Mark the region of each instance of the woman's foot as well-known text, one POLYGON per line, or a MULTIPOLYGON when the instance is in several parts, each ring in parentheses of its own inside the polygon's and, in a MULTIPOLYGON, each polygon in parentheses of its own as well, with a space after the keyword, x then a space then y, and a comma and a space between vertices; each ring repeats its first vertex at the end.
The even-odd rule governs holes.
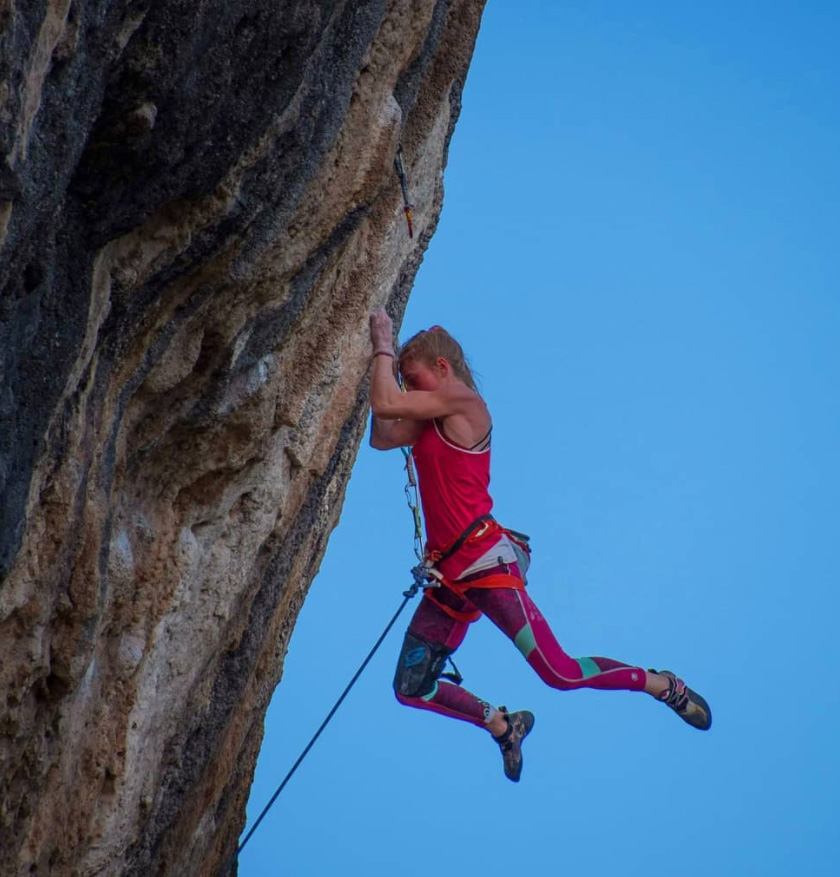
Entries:
POLYGON ((708 730, 712 723, 712 714, 709 706, 705 699, 691 689, 671 671, 667 670, 658 671, 649 669, 648 673, 659 677, 659 679, 651 679, 646 687, 646 690, 677 713, 685 722, 700 730, 708 730))
POLYGON ((514 782, 519 782, 523 763, 521 748, 521 743, 534 726, 534 715, 528 711, 519 711, 512 713, 508 713, 505 707, 499 707, 499 713, 503 715, 507 723, 507 728, 499 736, 492 736, 501 749, 504 765, 504 771, 507 778, 514 782))

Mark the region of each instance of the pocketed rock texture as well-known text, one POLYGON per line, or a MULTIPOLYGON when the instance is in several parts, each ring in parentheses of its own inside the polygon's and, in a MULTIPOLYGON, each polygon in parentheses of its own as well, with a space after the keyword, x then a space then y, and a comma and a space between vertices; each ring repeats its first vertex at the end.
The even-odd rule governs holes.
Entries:
POLYGON ((440 210, 442 173, 484 0, 25 0, 0 0, 0 680, 0 875, 218 875, 236 846, 269 698, 281 674, 288 638, 340 511, 346 483, 367 421, 368 311, 385 302, 398 320, 440 210), (409 240, 393 160, 401 140, 414 210, 415 240, 409 240))

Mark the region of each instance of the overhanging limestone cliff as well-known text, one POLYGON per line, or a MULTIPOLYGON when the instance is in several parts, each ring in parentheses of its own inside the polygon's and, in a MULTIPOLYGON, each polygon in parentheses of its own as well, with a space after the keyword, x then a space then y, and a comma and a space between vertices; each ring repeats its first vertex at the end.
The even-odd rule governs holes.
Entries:
POLYGON ((289 635, 339 512, 347 480, 365 424, 369 309, 386 301, 399 317, 441 207, 441 175, 484 0, 296 0, 134 0, 6 0, 0 7, 0 778, 0 874, 215 875, 236 844, 270 694, 280 676, 289 635), (408 240, 392 158, 401 140, 411 187, 417 238, 408 240))

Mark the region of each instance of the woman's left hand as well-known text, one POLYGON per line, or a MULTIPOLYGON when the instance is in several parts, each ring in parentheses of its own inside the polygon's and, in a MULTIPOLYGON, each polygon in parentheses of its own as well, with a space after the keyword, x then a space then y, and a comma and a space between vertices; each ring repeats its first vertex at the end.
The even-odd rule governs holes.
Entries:
POLYGON ((389 351, 393 350, 393 323, 383 306, 373 311, 370 316, 370 330, 372 343, 375 350, 389 351))

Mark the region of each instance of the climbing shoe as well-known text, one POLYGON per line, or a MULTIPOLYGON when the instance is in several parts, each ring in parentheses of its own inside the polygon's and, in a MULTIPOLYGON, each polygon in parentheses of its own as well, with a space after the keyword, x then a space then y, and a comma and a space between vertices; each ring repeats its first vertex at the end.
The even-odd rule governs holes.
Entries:
POLYGON ((671 708, 687 723, 700 730, 708 730, 712 723, 712 714, 709 706, 705 699, 690 688, 672 672, 667 670, 652 670, 648 672, 657 673, 668 678, 670 686, 656 698, 671 708))
POLYGON ((502 753, 504 765, 504 771, 507 778, 514 782, 519 782, 523 763, 521 748, 522 742, 534 726, 534 715, 528 711, 518 711, 510 714, 505 707, 499 707, 499 711, 504 714, 508 724, 507 730, 501 735, 492 737, 498 744, 502 753))

